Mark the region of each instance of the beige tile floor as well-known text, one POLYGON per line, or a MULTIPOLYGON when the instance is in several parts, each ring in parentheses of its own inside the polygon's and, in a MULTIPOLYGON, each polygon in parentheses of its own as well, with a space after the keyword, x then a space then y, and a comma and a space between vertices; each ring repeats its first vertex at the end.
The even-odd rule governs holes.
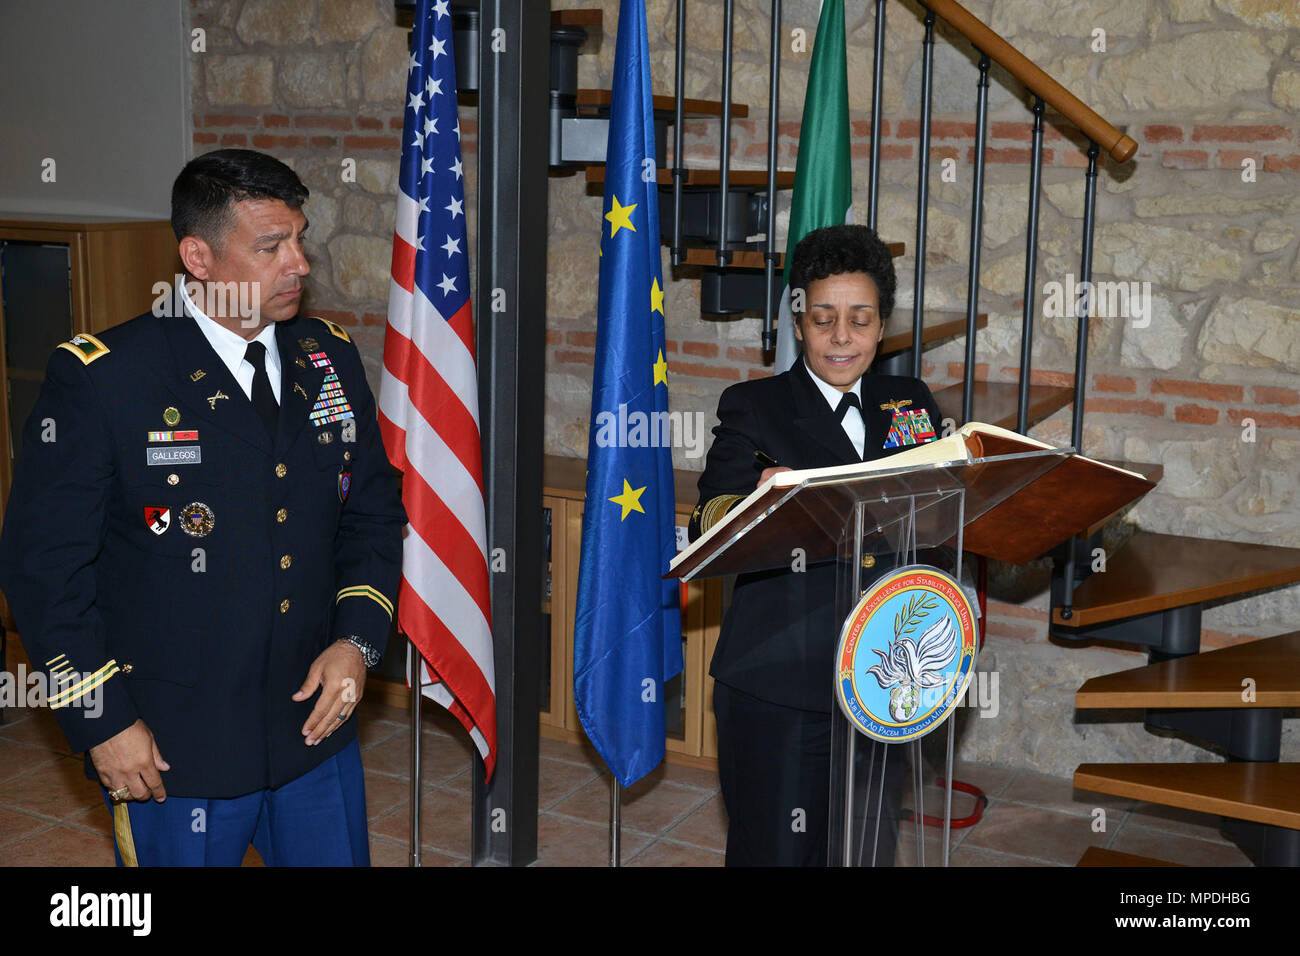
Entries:
MULTIPOLYGON (((983 788, 991 803, 976 826, 952 831, 951 862, 957 866, 1073 866, 1088 846, 1095 845, 1188 865, 1241 866, 1250 862, 1236 847, 1219 836, 1216 818, 1073 790, 1070 780, 986 764, 958 764, 953 776, 983 788)), ((70 754, 52 716, 45 710, 8 710, 0 730, 0 866, 100 866, 113 864, 109 819, 96 786, 84 779, 80 759, 70 754)), ((631 866, 720 866, 723 862, 726 819, 715 772, 668 764, 623 793, 623 862, 631 866)), ((543 739, 540 754, 538 860, 540 866, 604 866, 608 856, 608 779, 591 749, 543 739)), ((471 753, 463 733, 445 712, 432 707, 423 729, 422 848, 424 866, 468 866, 471 753)), ((375 866, 407 866, 409 823, 409 730, 404 712, 367 701, 363 706, 361 737, 366 778, 372 861, 375 866)), ((915 825, 905 824, 899 840, 898 865, 916 865, 915 825)), ((925 828, 926 863, 933 866, 941 857, 940 830, 925 828)), ((941 812, 941 792, 928 786, 924 796, 926 813, 941 812)), ((969 812, 972 798, 954 793, 954 816, 969 812)), ((251 849, 245 864, 260 863, 251 849)))

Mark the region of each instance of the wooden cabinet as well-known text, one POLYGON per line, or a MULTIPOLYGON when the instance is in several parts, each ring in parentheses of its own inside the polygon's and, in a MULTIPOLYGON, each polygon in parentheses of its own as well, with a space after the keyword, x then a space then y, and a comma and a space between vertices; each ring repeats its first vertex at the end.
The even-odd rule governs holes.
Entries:
MULTIPOLYGON (((80 332, 95 333, 149 310, 157 297, 153 287, 160 282, 172 283, 181 270, 175 238, 168 222, 12 215, 0 213, 0 519, 11 487, 15 465, 21 453, 22 429, 40 393, 47 361, 56 346, 80 332)), ((7 607, 0 604, 0 621, 12 627, 7 607)))
MULTIPOLYGON (((574 704, 572 685, 573 657, 573 634, 585 488, 586 460, 546 455, 543 473, 543 506, 550 512, 549 600, 543 599, 543 614, 549 614, 549 674, 544 678, 541 720, 542 736, 579 742, 585 739, 574 704)), ((682 618, 684 670, 680 679, 666 685, 666 707, 677 709, 666 716, 669 729, 666 745, 670 761, 709 767, 716 766, 716 728, 712 712, 712 679, 707 672, 717 640, 723 612, 723 580, 712 579, 687 584, 682 618)), ((685 528, 697 499, 696 472, 674 472, 677 507, 676 524, 685 528)))
POLYGON ((79 332, 96 333, 150 309, 156 297, 153 286, 160 282, 171 283, 181 270, 176 243, 169 222, 13 215, 0 213, 0 378, 0 433, 4 440, 0 461, 0 501, 6 501, 21 442, 20 432, 43 381, 45 365, 54 347, 79 332))

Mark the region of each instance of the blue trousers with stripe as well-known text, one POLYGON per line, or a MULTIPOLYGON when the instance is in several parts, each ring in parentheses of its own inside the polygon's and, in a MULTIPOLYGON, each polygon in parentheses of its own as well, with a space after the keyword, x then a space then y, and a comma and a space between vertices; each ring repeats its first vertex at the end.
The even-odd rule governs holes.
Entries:
POLYGON ((105 801, 114 817, 115 847, 118 866, 240 866, 251 842, 267 866, 370 866, 363 772, 357 740, 309 772, 279 788, 267 789, 226 800, 168 796, 161 804, 151 800, 112 804, 104 790, 105 801))

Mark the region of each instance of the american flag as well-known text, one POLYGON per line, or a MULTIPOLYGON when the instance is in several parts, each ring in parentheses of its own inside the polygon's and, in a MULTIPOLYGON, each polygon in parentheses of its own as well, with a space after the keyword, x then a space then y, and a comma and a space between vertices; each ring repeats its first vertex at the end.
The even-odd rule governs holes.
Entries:
POLYGON ((422 652, 422 692, 449 709, 462 722, 482 756, 490 779, 497 758, 496 720, 474 330, 470 300, 463 174, 449 0, 419 0, 412 34, 387 323, 378 419, 391 462, 404 473, 403 498, 410 522, 405 541, 397 624, 422 652))

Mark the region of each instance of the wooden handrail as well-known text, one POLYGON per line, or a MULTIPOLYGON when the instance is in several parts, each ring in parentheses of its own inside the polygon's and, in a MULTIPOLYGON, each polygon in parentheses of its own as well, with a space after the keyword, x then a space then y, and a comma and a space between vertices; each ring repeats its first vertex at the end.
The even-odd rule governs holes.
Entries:
POLYGON ((951 25, 978 49, 1004 68, 1060 114, 1069 120, 1117 162, 1126 162, 1137 150, 1137 142, 1110 124, 955 0, 922 0, 923 4, 951 25))

